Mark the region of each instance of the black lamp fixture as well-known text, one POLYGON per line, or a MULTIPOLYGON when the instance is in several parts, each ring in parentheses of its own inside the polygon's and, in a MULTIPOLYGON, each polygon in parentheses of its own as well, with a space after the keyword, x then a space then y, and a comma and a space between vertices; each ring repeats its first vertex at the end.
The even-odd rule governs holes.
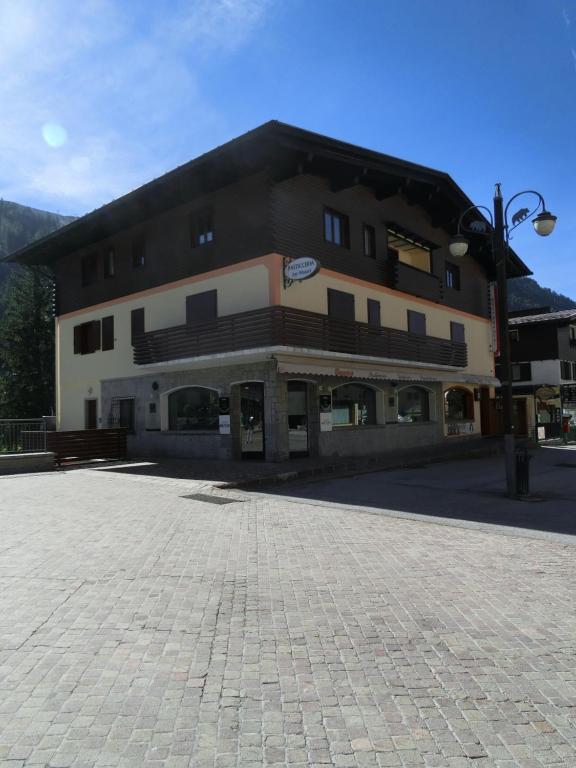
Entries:
POLYGON ((484 206, 470 206, 459 217, 456 234, 448 245, 452 258, 457 259, 466 255, 470 241, 462 234, 463 230, 473 235, 482 235, 491 239, 493 257, 496 268, 498 292, 499 344, 499 358, 502 374, 501 375, 507 494, 514 498, 517 494, 515 456, 515 442, 513 428, 513 400, 511 370, 510 343, 508 327, 507 266, 510 234, 515 228, 534 215, 532 222, 535 232, 542 237, 549 236, 554 230, 557 218, 547 210, 544 199, 541 194, 533 190, 525 190, 512 196, 505 207, 501 191, 501 184, 496 184, 492 210, 484 206), (513 214, 509 223, 508 212, 512 203, 519 197, 524 195, 531 195, 537 198, 536 206, 531 210, 527 207, 522 207, 513 214), (464 221, 472 211, 483 211, 487 213, 489 222, 484 218, 471 221, 465 225, 464 221))

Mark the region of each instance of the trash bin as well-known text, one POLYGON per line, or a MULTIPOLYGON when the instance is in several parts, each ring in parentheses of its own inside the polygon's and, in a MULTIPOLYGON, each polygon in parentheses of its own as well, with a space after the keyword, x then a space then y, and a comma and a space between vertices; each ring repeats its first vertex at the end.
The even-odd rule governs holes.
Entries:
POLYGON ((528 453, 527 448, 516 452, 516 491, 518 495, 528 495, 530 491, 529 474, 529 463, 532 457, 528 453))

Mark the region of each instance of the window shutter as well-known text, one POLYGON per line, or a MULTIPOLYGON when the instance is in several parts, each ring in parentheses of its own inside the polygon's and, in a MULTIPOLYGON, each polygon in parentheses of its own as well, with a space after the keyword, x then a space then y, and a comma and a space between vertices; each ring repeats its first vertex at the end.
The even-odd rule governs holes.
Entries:
POLYGON ((100 321, 93 321, 89 324, 88 331, 88 347, 87 352, 90 353, 97 351, 101 348, 101 326, 100 321))
POLYGON ((463 324, 455 322, 450 322, 451 334, 451 340, 454 342, 465 343, 465 327, 463 324))
POLYGON ((145 332, 145 312, 144 308, 139 308, 131 311, 131 342, 133 346, 134 344, 135 338, 145 332))
POLYGON ((380 302, 372 299, 368 299, 367 302, 368 319, 368 323, 372 326, 376 327, 380 327, 381 323, 380 302))
POLYGON ((328 289, 328 312, 329 316, 342 320, 355 321, 355 302, 353 294, 332 289, 328 289))
POLYGON ((217 309, 217 289, 185 297, 186 298, 186 321, 187 325, 217 318, 218 314, 217 309))
POLYGON ((425 314, 415 311, 407 310, 408 320, 408 331, 415 334, 426 336, 426 318, 425 314))
POLYGON ((74 354, 82 354, 82 325, 78 325, 73 328, 74 338, 74 343, 73 341, 74 349, 74 354))
POLYGON ((102 319, 102 351, 110 350, 114 349, 114 316, 109 316, 102 319))

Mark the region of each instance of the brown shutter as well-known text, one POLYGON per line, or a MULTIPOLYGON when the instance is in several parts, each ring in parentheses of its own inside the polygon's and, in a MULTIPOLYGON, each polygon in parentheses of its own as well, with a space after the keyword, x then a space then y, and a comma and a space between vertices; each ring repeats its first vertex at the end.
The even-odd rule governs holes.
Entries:
POLYGON ((424 313, 409 310, 407 311, 408 319, 408 328, 409 332, 420 335, 426 336, 426 317, 424 313))
POLYGON ((114 349, 114 316, 109 316, 102 319, 102 351, 110 350, 114 349))
POLYGON ((451 330, 451 341, 461 343, 465 343, 465 327, 463 324, 455 322, 451 322, 450 326, 451 330))
POLYGON ((101 349, 101 325, 100 321, 93 321, 88 324, 88 347, 87 352, 92 353, 101 349))
POLYGON ((186 321, 187 325, 198 322, 214 319, 218 317, 217 306, 217 289, 185 297, 186 298, 186 321))
POLYGON ((82 354, 82 325, 78 325, 73 328, 74 338, 74 344, 73 342, 74 350, 74 354, 82 354))
POLYGON ((367 299, 368 323, 372 326, 376 327, 380 327, 381 323, 380 302, 376 300, 371 299, 367 299))
POLYGON ((133 346, 134 344, 135 338, 145 332, 145 312, 144 308, 139 308, 131 311, 131 342, 133 346))
POLYGON ((353 294, 332 289, 328 289, 328 312, 329 316, 339 319, 353 321, 355 320, 355 303, 353 294))

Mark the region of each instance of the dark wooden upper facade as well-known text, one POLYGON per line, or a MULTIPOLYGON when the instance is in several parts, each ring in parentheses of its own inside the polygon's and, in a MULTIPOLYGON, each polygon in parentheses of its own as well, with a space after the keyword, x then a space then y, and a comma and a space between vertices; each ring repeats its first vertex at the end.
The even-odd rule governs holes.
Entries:
MULTIPOLYGON (((448 243, 462 210, 471 203, 448 175, 273 121, 183 166, 71 224, 56 233, 11 256, 13 261, 52 264, 56 275, 59 315, 274 252, 290 257, 315 256, 325 268, 402 291, 481 316, 487 316, 487 282, 493 273, 488 241, 479 236, 471 243, 471 255, 459 261, 459 288, 447 286, 448 243), (431 272, 401 263, 387 244, 390 226, 431 247, 431 272), (345 246, 326 241, 323 226, 324 210, 331 209, 346 217, 348 229, 345 246), (213 240, 193 248, 191 226, 207 211, 213 222, 213 240), (374 255, 364 254, 363 228, 367 225, 374 230, 374 255), (114 276, 105 276, 105 258, 111 248, 114 253, 114 276), (134 264, 134 243, 144 243, 144 264, 134 264), (94 266, 89 280, 83 280, 82 265, 88 258, 94 266)), ((530 273, 517 256, 511 252, 511 274, 521 275, 530 273)))
POLYGON ((513 362, 529 362, 543 360, 560 360, 576 362, 576 343, 575 332, 571 330, 571 326, 576 328, 576 310, 568 310, 559 312, 552 312, 541 315, 529 315, 510 319, 511 348, 511 358, 513 362))

